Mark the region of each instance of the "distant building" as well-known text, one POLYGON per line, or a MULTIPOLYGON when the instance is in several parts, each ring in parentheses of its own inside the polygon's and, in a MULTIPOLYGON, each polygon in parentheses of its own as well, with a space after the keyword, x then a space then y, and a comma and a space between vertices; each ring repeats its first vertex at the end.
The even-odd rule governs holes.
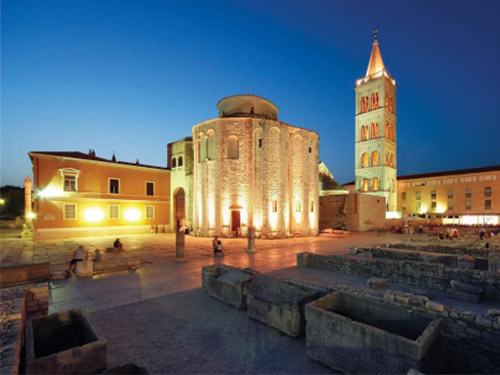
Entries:
POLYGON ((97 157, 93 150, 87 154, 76 152, 29 152, 33 167, 34 212, 36 216, 34 223, 34 238, 71 236, 80 235, 96 235, 149 232, 153 228, 160 231, 170 230, 170 171, 166 168, 143 165, 136 163, 118 162, 97 157))
POLYGON ((397 167, 396 132, 396 82, 389 74, 385 68, 379 47, 376 32, 368 68, 365 77, 356 81, 355 160, 355 192, 383 197, 386 199, 386 211, 396 211, 397 207, 396 174, 397 167))
MULTIPOLYGON (((467 225, 486 224, 500 224, 500 166, 486 167, 419 174, 401 176, 397 177, 398 203, 397 210, 406 216, 437 220, 445 224, 463 224, 467 225)), ((343 186, 352 192, 354 191, 354 181, 343 186)))

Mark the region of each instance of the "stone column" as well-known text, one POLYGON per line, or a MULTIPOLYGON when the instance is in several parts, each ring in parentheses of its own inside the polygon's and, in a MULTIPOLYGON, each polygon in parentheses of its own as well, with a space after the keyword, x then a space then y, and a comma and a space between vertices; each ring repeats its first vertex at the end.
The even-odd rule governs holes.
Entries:
POLYGON ((31 191, 32 187, 32 182, 29 176, 25 176, 27 177, 24 180, 24 184, 25 206, 25 220, 29 223, 31 223, 32 219, 31 215, 32 211, 32 195, 31 191))
POLYGON ((248 230, 248 238, 247 253, 254 253, 256 252, 255 243, 255 229, 253 226, 249 226, 247 230, 248 230))
POLYGON ((185 262, 185 232, 179 228, 176 232, 176 247, 175 262, 185 262))

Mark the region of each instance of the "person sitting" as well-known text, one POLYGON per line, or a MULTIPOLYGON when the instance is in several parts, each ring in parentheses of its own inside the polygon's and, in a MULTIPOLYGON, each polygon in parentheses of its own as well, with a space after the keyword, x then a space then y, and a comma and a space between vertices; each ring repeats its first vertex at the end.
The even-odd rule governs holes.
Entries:
POLYGON ((120 238, 117 238, 114 243, 113 246, 116 251, 121 251, 123 250, 123 246, 119 239, 120 238))
POLYGON ((72 260, 70 261, 68 270, 71 272, 71 271, 75 271, 77 266, 77 262, 83 261, 88 259, 88 254, 87 250, 82 246, 84 245, 79 245, 77 249, 74 251, 72 260))
POLYGON ((223 249, 220 239, 219 241, 218 239, 216 248, 214 250, 214 256, 223 256, 223 249))
POLYGON ((218 242, 218 237, 216 236, 215 235, 212 241, 212 247, 214 254, 215 254, 217 247, 219 240, 218 242))
POLYGON ((100 262, 102 260, 102 256, 99 249, 96 249, 94 255, 93 261, 96 262, 100 262))

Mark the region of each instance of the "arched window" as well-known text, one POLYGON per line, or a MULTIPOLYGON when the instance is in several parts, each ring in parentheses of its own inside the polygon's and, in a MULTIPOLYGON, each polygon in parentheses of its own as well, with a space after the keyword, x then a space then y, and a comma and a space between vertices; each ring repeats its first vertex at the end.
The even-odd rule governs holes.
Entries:
POLYGON ((214 143, 214 131, 215 130, 211 129, 207 132, 207 159, 210 160, 214 160, 215 156, 214 143))
POLYGON ((368 192, 369 183, 368 179, 364 178, 366 179, 363 179, 362 184, 362 191, 366 192, 367 190, 368 192))
POLYGON ((378 151, 373 151, 371 155, 371 166, 378 166, 379 162, 378 153, 378 151))
POLYGON ((250 110, 250 114, 253 115, 254 115, 254 107, 251 107, 250 110))
POLYGON ((178 161, 178 167, 182 167, 183 165, 183 157, 181 156, 179 156, 178 161))
POLYGON ((372 121, 371 126, 371 138, 376 138, 377 136, 376 127, 376 123, 373 123, 372 121))
POLYGON ((372 183, 372 190, 374 191, 378 191, 379 187, 379 182, 378 178, 373 178, 372 183))
POLYGON ((362 154, 361 167, 364 168, 368 167, 368 154, 366 153, 364 153, 362 154))
POLYGON ((361 128, 361 139, 362 141, 367 140, 367 133, 366 128, 367 127, 363 126, 361 128))
POLYGON ((177 166, 177 162, 175 157, 173 158, 172 159, 172 168, 176 168, 177 166))
POLYGON ((238 159, 239 157, 239 138, 236 136, 230 136, 227 138, 228 144, 228 153, 227 155, 228 159, 238 159))

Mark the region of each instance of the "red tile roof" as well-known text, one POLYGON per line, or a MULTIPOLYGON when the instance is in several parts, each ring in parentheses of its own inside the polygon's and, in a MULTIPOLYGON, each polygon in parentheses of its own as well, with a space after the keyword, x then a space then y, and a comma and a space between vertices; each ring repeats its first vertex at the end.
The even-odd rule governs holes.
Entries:
POLYGON ((150 168, 164 170, 170 170, 165 167, 153 166, 149 165, 132 163, 128 162, 120 161, 115 162, 111 160, 83 153, 76 151, 31 151, 29 154, 36 154, 63 157, 78 159, 97 161, 102 162, 116 164, 127 165, 139 167, 150 168))

